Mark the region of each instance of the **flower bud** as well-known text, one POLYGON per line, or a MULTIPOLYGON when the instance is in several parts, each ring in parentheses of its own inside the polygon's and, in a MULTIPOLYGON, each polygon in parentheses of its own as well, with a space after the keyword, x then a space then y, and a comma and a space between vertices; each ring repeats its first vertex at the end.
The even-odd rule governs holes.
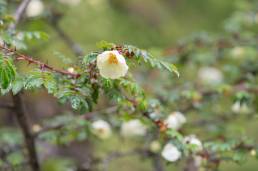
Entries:
POLYGON ((111 128, 109 123, 103 120, 98 120, 92 123, 93 134, 94 134, 98 137, 102 139, 106 139, 110 137, 112 133, 111 128))
POLYGON ((150 145, 150 150, 151 152, 156 153, 160 151, 161 150, 161 146, 159 142, 157 141, 152 141, 150 145))

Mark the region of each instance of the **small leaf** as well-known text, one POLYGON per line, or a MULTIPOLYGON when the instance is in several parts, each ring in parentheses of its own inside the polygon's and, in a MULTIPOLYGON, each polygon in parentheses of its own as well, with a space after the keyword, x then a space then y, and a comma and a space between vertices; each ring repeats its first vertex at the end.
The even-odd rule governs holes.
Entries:
POLYGON ((9 59, 2 56, 4 55, 0 54, 0 82, 1 86, 3 89, 7 89, 15 78, 16 74, 16 70, 14 65, 13 64, 11 59, 9 57, 9 59))
POLYGON ((15 96, 18 92, 20 92, 24 86, 24 81, 21 77, 17 77, 14 81, 12 85, 12 91, 15 96))

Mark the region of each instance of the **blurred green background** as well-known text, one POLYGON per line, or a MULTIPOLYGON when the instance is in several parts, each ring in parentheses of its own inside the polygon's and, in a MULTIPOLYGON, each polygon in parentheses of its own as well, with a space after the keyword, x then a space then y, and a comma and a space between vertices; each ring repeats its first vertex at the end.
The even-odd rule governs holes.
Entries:
MULTIPOLYGON (((96 42, 103 40, 110 42, 132 44, 145 49, 156 49, 161 51, 174 46, 177 42, 193 33, 203 31, 214 33, 222 32, 225 19, 229 17, 236 8, 236 4, 239 0, 81 0, 81 4, 74 6, 66 6, 60 5, 55 7, 58 13, 62 13, 62 17, 59 24, 64 31, 77 43, 81 46, 84 52, 89 52, 96 49, 96 42)), ((24 27, 29 30, 39 30, 47 32, 51 37, 48 41, 34 44, 34 53, 48 61, 48 63, 56 65, 59 63, 59 59, 54 57, 56 52, 60 52, 74 59, 75 56, 51 26, 47 25, 45 20, 35 19, 29 19, 24 27)), ((151 163, 147 160, 143 162, 137 157, 126 157, 111 162, 110 170, 115 171, 146 171, 151 170, 151 163)), ((95 148, 100 155, 108 151, 112 151, 116 146, 116 149, 126 150, 143 143, 142 140, 133 140, 120 143, 120 137, 114 137, 104 142, 100 141, 94 142, 95 148)), ((223 163, 221 167, 222 171, 257 171, 258 163, 251 159, 242 166, 230 163, 223 163)), ((183 167, 180 164, 176 166, 172 165, 167 165, 167 170, 178 170, 183 167)), ((255 125, 250 129, 254 130, 255 125)))

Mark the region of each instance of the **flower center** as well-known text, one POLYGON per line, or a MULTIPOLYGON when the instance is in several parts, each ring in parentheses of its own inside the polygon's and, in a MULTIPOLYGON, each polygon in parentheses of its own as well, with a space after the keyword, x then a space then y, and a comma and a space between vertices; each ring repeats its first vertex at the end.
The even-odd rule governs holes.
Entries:
POLYGON ((118 64, 118 60, 115 54, 111 53, 110 52, 108 60, 109 64, 118 64))

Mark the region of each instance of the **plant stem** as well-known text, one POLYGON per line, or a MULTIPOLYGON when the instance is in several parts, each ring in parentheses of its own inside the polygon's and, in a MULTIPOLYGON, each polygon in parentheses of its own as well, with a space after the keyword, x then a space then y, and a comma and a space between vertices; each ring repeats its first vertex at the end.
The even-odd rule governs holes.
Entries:
POLYGON ((20 127, 21 127, 24 138, 28 152, 29 158, 29 162, 31 167, 33 171, 40 171, 40 167, 36 150, 36 146, 33 134, 30 128, 30 125, 28 119, 26 115, 26 110, 22 100, 21 94, 16 94, 18 95, 12 95, 12 97, 14 105, 14 109, 17 120, 20 127))
POLYGON ((42 70, 46 69, 63 75, 68 75, 73 77, 76 78, 80 77, 80 74, 71 73, 71 72, 65 70, 57 69, 49 65, 38 60, 36 60, 29 56, 22 54, 18 52, 14 49, 13 49, 6 47, 5 46, 0 44, 0 49, 4 50, 6 53, 10 53, 15 56, 16 61, 17 60, 26 61, 30 64, 34 64, 39 66, 42 70))

